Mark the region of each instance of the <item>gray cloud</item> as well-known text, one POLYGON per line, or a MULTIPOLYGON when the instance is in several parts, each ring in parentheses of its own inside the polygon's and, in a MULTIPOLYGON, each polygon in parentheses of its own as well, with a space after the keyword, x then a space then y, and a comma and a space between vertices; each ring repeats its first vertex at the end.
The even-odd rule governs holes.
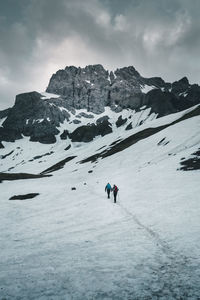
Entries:
POLYGON ((200 82, 199 61, 200 38, 199 34, 200 26, 200 20, 198 14, 200 10, 200 0, 125 0, 61 0, 57 1, 51 0, 1 0, 0 5, 0 110, 14 104, 15 95, 21 92, 33 90, 45 90, 52 73, 68 65, 84 66, 88 64, 102 63, 107 69, 114 69, 121 66, 134 65, 143 76, 162 76, 165 80, 172 81, 187 75, 191 82, 200 82))

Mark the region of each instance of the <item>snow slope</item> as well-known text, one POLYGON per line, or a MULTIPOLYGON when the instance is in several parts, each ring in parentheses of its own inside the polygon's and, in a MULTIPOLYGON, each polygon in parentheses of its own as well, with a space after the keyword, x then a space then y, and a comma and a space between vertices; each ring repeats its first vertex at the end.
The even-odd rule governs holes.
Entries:
POLYGON ((7 155, 5 159, 0 159, 0 172, 40 172, 55 162, 65 158, 67 154, 76 152, 76 156, 82 153, 88 152, 88 147, 93 151, 104 145, 102 144, 108 145, 120 135, 127 136, 130 134, 125 131, 126 124, 132 123, 132 128, 137 128, 140 123, 147 124, 158 116, 154 113, 150 113, 150 109, 146 109, 138 112, 133 111, 129 109, 126 109, 119 113, 114 113, 111 109, 107 107, 104 113, 98 115, 90 113, 94 117, 90 119, 82 117, 80 118, 81 124, 72 123, 80 113, 88 113, 85 109, 76 110, 74 115, 71 114, 69 123, 66 121, 57 128, 62 133, 65 129, 72 133, 77 127, 94 123, 100 118, 106 116, 110 116, 109 122, 111 122, 113 129, 113 134, 101 139, 98 137, 91 143, 70 143, 69 140, 65 141, 60 139, 59 134, 57 137, 57 143, 50 145, 46 145, 29 141, 29 137, 26 137, 13 143, 3 142, 5 148, 1 150, 0 157, 7 155), (120 115, 123 118, 127 118, 128 122, 123 126, 117 129, 115 124, 120 115), (64 150, 71 144, 71 150, 66 153, 64 150), (79 148, 82 147, 79 152, 79 148))
MULTIPOLYGON (((30 157, 39 153, 55 152, 43 157, 41 164, 37 160, 16 166, 13 172, 28 172, 37 173, 69 156, 76 155, 77 157, 66 163, 63 168, 52 173, 52 177, 37 179, 6 181, 0 184, 1 191, 0 204, 0 297, 8 299, 199 299, 200 291, 200 234, 200 205, 199 200, 200 184, 200 171, 180 171, 180 162, 183 157, 187 158, 200 147, 200 117, 196 116, 177 123, 141 140, 124 150, 94 162, 79 163, 84 159, 109 147, 114 141, 128 137, 149 127, 153 128, 172 123, 190 110, 155 120, 126 132, 120 127, 111 134, 85 144, 75 142, 69 150, 63 151, 69 141, 59 141, 54 145, 41 145, 28 142, 25 138, 17 142, 16 163, 21 151, 28 160, 28 152, 31 151, 30 157), (113 199, 107 199, 104 189, 107 182, 118 185, 119 189, 117 204, 113 204, 113 199), (34 199, 8 201, 12 195, 39 193, 34 199)), ((1 165, 2 170, 6 170, 11 164, 10 154, 1 165)), ((0 153, 7 153, 14 147, 9 142, 0 153)))

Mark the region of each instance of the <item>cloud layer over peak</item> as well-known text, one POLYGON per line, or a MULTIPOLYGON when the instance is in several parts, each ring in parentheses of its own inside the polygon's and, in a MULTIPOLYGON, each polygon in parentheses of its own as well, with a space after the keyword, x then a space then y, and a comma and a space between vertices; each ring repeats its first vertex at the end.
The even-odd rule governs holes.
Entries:
POLYGON ((200 65, 199 61, 200 39, 200 19, 198 14, 200 10, 200 0, 128 0, 124 1, 118 0, 61 0, 57 1, 51 0, 1 0, 0 7, 0 109, 13 105, 15 96, 18 93, 33 90, 45 90, 51 75, 59 69, 69 65, 84 66, 88 64, 103 64, 106 69, 113 69, 124 66, 133 65, 144 76, 162 76, 164 80, 173 81, 186 75, 191 82, 200 82, 200 65))

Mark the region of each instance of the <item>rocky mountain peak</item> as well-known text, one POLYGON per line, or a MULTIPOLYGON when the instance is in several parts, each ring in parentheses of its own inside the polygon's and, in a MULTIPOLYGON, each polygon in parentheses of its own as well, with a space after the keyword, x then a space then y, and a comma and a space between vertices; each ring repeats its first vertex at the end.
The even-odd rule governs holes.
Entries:
POLYGON ((40 102, 42 105, 43 101, 41 99, 41 94, 35 91, 28 93, 23 93, 16 96, 14 107, 19 110, 23 110, 28 108, 32 108, 33 107, 40 102))
POLYGON ((78 68, 71 66, 67 67, 63 70, 60 70, 52 76, 46 91, 50 93, 54 93, 60 95, 65 98, 68 104, 78 109, 83 108, 98 114, 104 112, 104 107, 108 105, 115 109, 117 105, 122 108, 127 106, 134 107, 134 96, 137 95, 136 104, 135 108, 138 107, 138 95, 142 95, 140 87, 140 75, 133 66, 126 67, 118 69, 114 72, 110 72, 104 69, 103 65, 98 64, 94 65, 89 65, 84 68, 78 68))
MULTIPOLYGON (((24 93, 16 96, 16 100, 13 108, 0 112, 1 125, 0 130, 0 141, 13 141, 22 137, 22 135, 29 136, 31 141, 37 141, 47 143, 52 143, 56 141, 56 136, 59 132, 58 127, 65 121, 70 122, 70 113, 75 114, 77 109, 84 109, 89 112, 96 114, 100 114, 104 112, 107 105, 113 112, 120 112, 124 109, 130 108, 134 111, 140 111, 141 107, 150 108, 150 112, 159 117, 186 109, 200 102, 200 87, 197 85, 190 85, 186 77, 172 83, 166 83, 161 77, 143 78, 133 66, 123 67, 110 72, 104 68, 101 64, 96 64, 83 67, 67 66, 65 69, 57 71, 51 78, 46 91, 57 95, 57 97, 50 95, 49 100, 37 92, 24 93)), ((95 127, 88 126, 87 131, 98 133, 103 131, 95 127)), ((77 124, 81 123, 78 117, 73 122, 77 124)), ((110 132, 110 124, 106 124, 107 131, 110 132)), ((84 126, 82 131, 86 130, 84 126)))
POLYGON ((182 93, 186 92, 190 86, 189 82, 187 77, 183 77, 183 78, 179 80, 172 83, 172 90, 174 94, 179 95, 182 93))
POLYGON ((132 66, 127 66, 129 67, 124 67, 116 70, 115 73, 115 75, 120 77, 121 79, 128 80, 132 80, 136 78, 137 78, 137 79, 141 77, 138 71, 132 66))
POLYGON ((187 77, 184 77, 178 81, 181 85, 182 84, 189 85, 189 81, 187 77))
POLYGON ((78 68, 74 66, 66 66, 65 70, 66 72, 70 72, 70 73, 74 74, 74 77, 76 75, 79 68, 78 68))

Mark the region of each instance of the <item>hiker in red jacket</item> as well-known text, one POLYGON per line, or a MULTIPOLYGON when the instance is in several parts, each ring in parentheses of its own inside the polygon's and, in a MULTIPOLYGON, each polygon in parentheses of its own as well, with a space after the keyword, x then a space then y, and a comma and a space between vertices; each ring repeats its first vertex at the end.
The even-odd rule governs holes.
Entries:
POLYGON ((118 191, 119 190, 118 187, 114 184, 112 189, 114 197, 114 203, 116 203, 116 199, 118 191))

